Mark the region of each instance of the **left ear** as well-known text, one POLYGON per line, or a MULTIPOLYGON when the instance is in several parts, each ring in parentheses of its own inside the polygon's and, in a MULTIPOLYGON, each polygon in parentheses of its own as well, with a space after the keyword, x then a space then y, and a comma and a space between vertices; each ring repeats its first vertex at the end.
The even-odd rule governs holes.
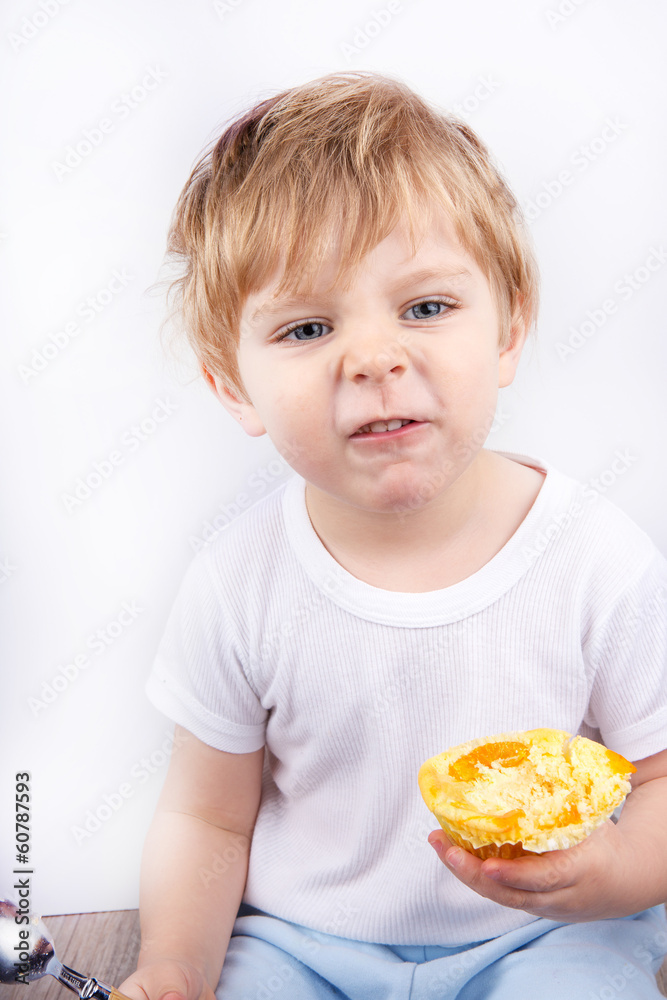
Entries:
POLYGON ((510 333, 510 343, 499 352, 499 388, 510 386, 515 376, 527 335, 527 328, 521 307, 520 301, 514 312, 510 333))

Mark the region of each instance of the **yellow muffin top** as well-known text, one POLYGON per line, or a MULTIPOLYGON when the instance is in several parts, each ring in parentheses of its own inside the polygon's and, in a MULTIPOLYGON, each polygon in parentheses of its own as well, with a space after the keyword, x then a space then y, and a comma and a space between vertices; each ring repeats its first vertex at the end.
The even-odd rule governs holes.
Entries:
POLYGON ((607 819, 630 791, 629 775, 636 770, 625 758, 591 740, 559 730, 542 728, 523 732, 513 732, 473 740, 430 758, 420 768, 418 779, 423 798, 445 831, 477 848, 488 844, 521 843, 526 850, 537 853, 572 846, 580 841, 607 819))

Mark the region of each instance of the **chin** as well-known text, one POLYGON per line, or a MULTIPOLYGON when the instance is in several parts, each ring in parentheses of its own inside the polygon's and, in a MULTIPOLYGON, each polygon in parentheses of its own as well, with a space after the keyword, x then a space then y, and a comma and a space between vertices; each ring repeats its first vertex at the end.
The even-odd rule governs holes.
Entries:
POLYGON ((408 516, 426 507, 441 491, 445 484, 441 482, 436 483, 432 480, 421 480, 413 474, 405 473, 391 482, 385 483, 378 483, 376 487, 370 491, 369 502, 369 509, 388 514, 408 516))

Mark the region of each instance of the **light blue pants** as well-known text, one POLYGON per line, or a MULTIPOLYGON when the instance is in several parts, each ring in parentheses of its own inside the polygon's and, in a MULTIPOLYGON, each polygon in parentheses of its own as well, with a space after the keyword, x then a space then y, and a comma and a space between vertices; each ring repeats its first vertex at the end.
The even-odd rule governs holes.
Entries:
POLYGON ((626 918, 570 924, 538 919, 517 930, 488 941, 458 947, 386 945, 357 941, 320 932, 276 918, 243 904, 238 913, 216 993, 218 1000, 315 1000, 321 998, 346 998, 352 1000, 600 1000, 655 1000, 660 997, 654 977, 667 951, 667 924, 663 905, 626 918))

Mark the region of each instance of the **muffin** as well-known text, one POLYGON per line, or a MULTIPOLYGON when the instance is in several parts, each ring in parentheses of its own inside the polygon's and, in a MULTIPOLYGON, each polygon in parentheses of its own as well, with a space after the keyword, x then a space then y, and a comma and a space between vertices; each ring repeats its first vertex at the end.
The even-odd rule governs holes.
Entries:
POLYGON ((496 856, 510 858, 567 848, 580 842, 605 821, 623 801, 631 788, 629 776, 637 769, 622 756, 589 739, 559 730, 543 728, 471 740, 427 760, 419 769, 418 782, 424 800, 450 838, 461 847, 481 858, 496 856))

